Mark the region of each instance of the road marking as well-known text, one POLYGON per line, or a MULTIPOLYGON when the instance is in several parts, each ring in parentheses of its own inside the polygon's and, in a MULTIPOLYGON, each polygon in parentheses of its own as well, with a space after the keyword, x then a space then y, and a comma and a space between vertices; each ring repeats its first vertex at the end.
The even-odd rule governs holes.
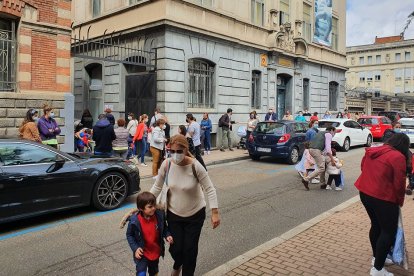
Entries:
POLYGON ((126 209, 130 209, 136 207, 136 204, 130 203, 122 207, 114 210, 103 212, 95 212, 88 214, 82 215, 78 217, 69 219, 65 219, 61 221, 57 222, 50 223, 43 225, 29 228, 4 235, 0 235, 0 241, 1 241, 28 234, 30 233, 34 233, 42 231, 48 229, 56 227, 62 225, 66 223, 71 223, 80 221, 109 214, 112 213, 118 212, 126 209))

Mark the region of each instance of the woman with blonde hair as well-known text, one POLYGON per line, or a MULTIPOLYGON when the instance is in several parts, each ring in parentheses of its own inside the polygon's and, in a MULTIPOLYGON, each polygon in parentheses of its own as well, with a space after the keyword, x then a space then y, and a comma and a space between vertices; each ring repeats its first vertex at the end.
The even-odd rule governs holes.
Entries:
POLYGON ((142 160, 141 161, 141 166, 147 166, 145 163, 145 155, 147 151, 148 128, 147 124, 148 120, 148 115, 144 114, 142 114, 139 119, 139 122, 137 127, 136 132, 133 138, 133 142, 135 146, 135 150, 138 154, 139 151, 138 158, 142 160))
POLYGON ((197 260, 199 239, 206 215, 206 204, 203 189, 207 195, 212 214, 211 221, 213 229, 219 226, 220 220, 216 190, 203 166, 189 152, 189 145, 187 139, 182 135, 175 135, 170 140, 170 148, 171 157, 163 162, 160 168, 159 174, 153 186, 150 191, 157 197, 160 194, 163 187, 165 178, 168 177, 168 184, 167 221, 175 243, 170 246, 170 253, 174 261, 173 271, 172 275, 179 275, 182 269, 182 275, 194 275, 197 260))
POLYGON ((152 155, 153 159, 152 170, 153 178, 155 179, 158 174, 158 170, 160 167, 162 160, 162 153, 165 147, 165 144, 167 141, 164 130, 165 130, 165 120, 163 119, 158 119, 155 123, 155 127, 152 132, 152 138, 150 142, 150 151, 152 155))
POLYGON ((38 120, 38 111, 34 109, 29 109, 26 114, 26 116, 19 129, 19 137, 22 139, 34 141, 38 142, 42 142, 36 123, 38 120))
POLYGON ((55 116, 54 111, 53 113, 53 108, 46 104, 44 104, 43 107, 44 116, 42 116, 39 120, 38 124, 38 128, 42 142, 42 143, 53 147, 57 149, 58 145, 58 142, 56 136, 60 134, 61 130, 58 125, 54 118, 55 116))

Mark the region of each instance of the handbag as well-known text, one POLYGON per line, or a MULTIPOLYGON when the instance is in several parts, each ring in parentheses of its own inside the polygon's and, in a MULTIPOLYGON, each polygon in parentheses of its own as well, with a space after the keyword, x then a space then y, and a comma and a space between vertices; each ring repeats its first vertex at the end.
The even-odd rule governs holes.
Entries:
POLYGON ((399 211, 398 227, 395 242, 391 253, 392 261, 396 264, 402 267, 406 270, 408 270, 408 259, 406 243, 405 244, 404 230, 402 222, 402 218, 401 207, 399 211))
POLYGON ((159 195, 156 199, 156 204, 159 209, 164 211, 166 214, 168 207, 168 194, 169 190, 168 183, 168 177, 171 164, 171 160, 167 160, 167 168, 164 180, 164 184, 160 194, 159 195))

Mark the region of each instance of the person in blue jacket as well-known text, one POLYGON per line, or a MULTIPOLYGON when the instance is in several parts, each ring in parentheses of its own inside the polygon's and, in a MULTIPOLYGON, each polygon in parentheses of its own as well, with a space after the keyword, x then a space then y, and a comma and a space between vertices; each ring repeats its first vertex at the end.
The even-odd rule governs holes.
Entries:
POLYGON ((306 141, 310 142, 319 131, 318 129, 319 125, 317 124, 320 122, 316 121, 311 121, 309 124, 309 128, 307 132, 306 131, 305 141, 306 141))
POLYGON ((204 153, 206 154, 210 154, 211 148, 211 139, 212 123, 207 112, 203 114, 203 119, 200 124, 201 128, 201 129, 204 133, 204 137, 203 141, 204 147, 204 153))

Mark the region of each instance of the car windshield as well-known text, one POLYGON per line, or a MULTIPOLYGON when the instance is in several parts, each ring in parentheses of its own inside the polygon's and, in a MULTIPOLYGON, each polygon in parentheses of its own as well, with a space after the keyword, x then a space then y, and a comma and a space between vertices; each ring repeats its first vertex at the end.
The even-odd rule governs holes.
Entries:
POLYGON ((284 124, 276 122, 264 122, 258 124, 255 130, 256 133, 265 134, 269 134, 282 135, 286 133, 286 127, 284 124))
POLYGON ((326 128, 332 126, 336 128, 336 127, 340 126, 340 122, 324 121, 319 121, 319 128, 326 128))
POLYGON ((358 123, 362 125, 378 125, 379 123, 378 119, 376 118, 360 118, 359 120, 358 118, 358 123))

